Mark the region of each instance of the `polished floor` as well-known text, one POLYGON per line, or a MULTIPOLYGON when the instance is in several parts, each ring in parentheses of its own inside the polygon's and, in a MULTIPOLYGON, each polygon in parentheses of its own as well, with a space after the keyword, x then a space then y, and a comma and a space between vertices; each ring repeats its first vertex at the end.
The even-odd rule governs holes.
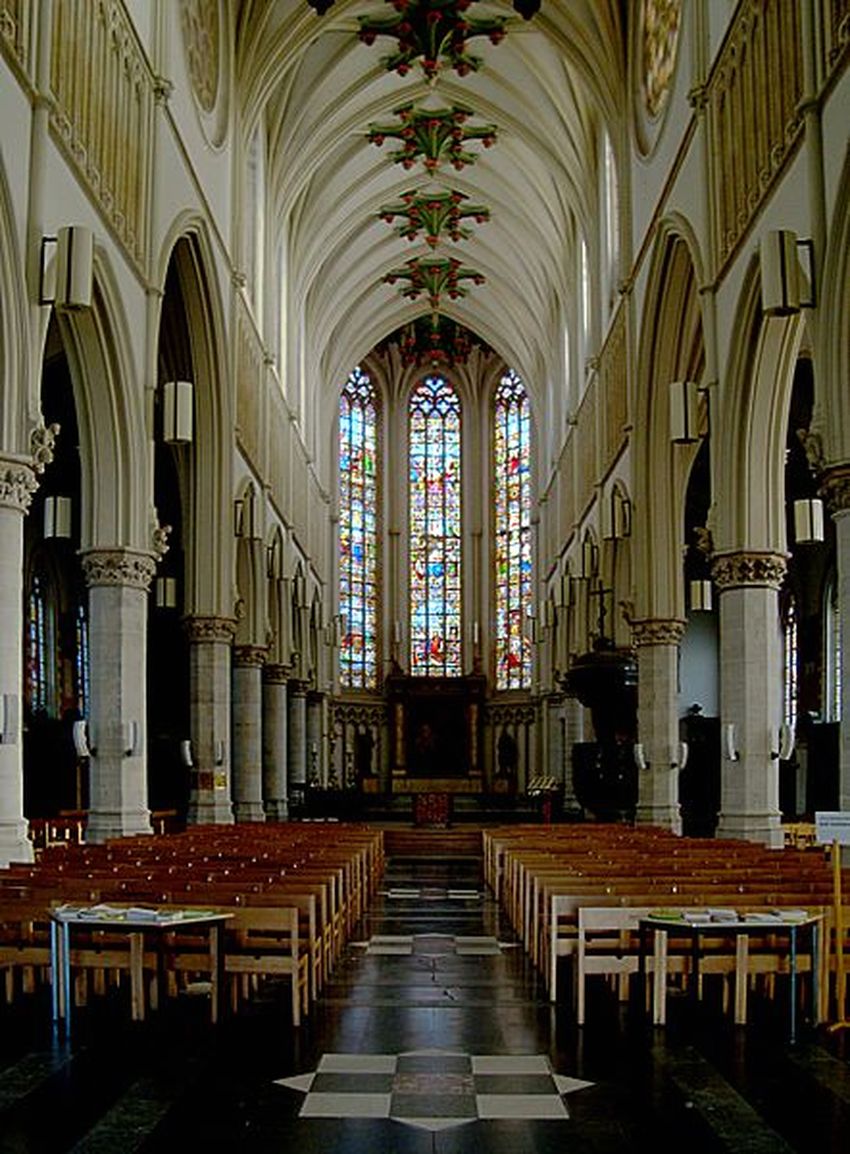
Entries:
POLYGON ((600 986, 591 990, 586 1026, 577 1029, 568 1006, 552 1009, 489 896, 484 892, 477 862, 462 859, 441 862, 391 861, 381 894, 355 935, 321 1003, 298 1032, 291 1030, 286 996, 271 988, 249 1011, 213 1030, 206 1022, 203 999, 187 999, 142 1025, 132 1025, 121 999, 80 1012, 72 1045, 53 1039, 47 1004, 36 999, 22 1010, 0 1009, 0 1150, 3 1154, 204 1151, 376 1154, 609 1154, 677 1148, 691 1154, 725 1151, 846 1153, 850 1147, 850 1031, 805 1033, 792 1048, 778 1003, 753 1004, 750 1025, 734 1028, 709 999, 695 1017, 686 999, 671 999, 666 1029, 648 1027, 636 1008, 622 1007, 600 986))

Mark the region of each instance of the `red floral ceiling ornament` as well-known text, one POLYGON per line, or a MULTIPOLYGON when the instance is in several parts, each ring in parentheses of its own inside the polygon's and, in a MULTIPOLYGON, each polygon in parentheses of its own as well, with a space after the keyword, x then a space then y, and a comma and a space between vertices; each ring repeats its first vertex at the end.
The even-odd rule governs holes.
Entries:
POLYGON ((457 171, 476 162, 477 156, 464 147, 471 141, 480 141, 486 149, 496 142, 497 131, 494 125, 469 126, 465 123, 472 114, 469 109, 455 106, 433 110, 418 108, 411 104, 397 109, 394 114, 400 121, 399 125, 369 125, 368 142, 381 146, 387 138, 402 142, 402 148, 390 154, 390 159, 410 170, 419 160, 429 173, 433 173, 444 163, 450 163, 457 171))
POLYGON ((471 219, 480 224, 489 221, 491 211, 485 206, 464 204, 468 197, 454 189, 430 193, 413 191, 402 194, 401 203, 382 206, 378 216, 387 223, 392 223, 397 218, 402 219, 396 230, 400 236, 413 241, 422 233, 427 244, 433 248, 446 237, 456 242, 471 236, 473 230, 463 226, 462 221, 471 219))
POLYGON ((410 299, 417 299, 423 292, 427 295, 430 307, 435 312, 439 311, 441 295, 446 294, 451 299, 465 297, 467 290, 460 282, 469 279, 476 285, 484 285, 486 277, 478 271, 464 266, 455 258, 420 257, 409 260, 400 268, 393 269, 382 278, 385 283, 394 284, 398 279, 410 282, 402 290, 402 295, 410 299))
POLYGON ((466 362, 473 348, 477 346, 487 353, 491 351, 488 345, 463 325, 437 312, 418 317, 393 333, 378 346, 380 352, 388 353, 390 344, 397 344, 400 353, 402 364, 406 366, 415 364, 418 368, 427 364, 435 367, 442 363, 450 366, 466 362))
POLYGON ((482 60, 467 51, 467 41, 486 35, 493 44, 498 44, 505 36, 507 17, 474 17, 466 14, 472 0, 387 0, 393 10, 391 14, 359 17, 359 38, 367 45, 373 44, 378 37, 391 37, 397 41, 397 49, 382 60, 388 70, 406 75, 414 63, 419 61, 426 79, 434 82, 442 68, 447 66, 463 76, 480 68, 482 60))

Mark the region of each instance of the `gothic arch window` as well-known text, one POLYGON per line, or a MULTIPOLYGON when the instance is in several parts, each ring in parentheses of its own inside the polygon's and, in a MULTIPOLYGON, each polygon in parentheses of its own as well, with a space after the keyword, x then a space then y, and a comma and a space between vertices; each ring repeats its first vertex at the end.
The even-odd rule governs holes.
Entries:
POLYGON ((410 610, 410 668, 412 675, 457 676, 462 674, 461 649, 461 409, 459 397, 447 380, 439 375, 428 375, 412 391, 409 403, 409 490, 410 610))
POLYGON ((796 599, 790 593, 785 602, 782 614, 783 702, 783 721, 793 728, 796 723, 798 707, 798 621, 796 599))
POLYGON ((34 715, 56 715, 56 610, 55 597, 51 595, 50 581, 43 572, 35 572, 32 576, 29 589, 26 640, 26 693, 29 712, 34 715))
POLYGON ((532 593, 530 424, 528 397, 522 379, 510 369, 501 379, 495 391, 494 406, 494 508, 496 633, 495 644, 496 687, 501 690, 529 688, 532 680, 532 646, 525 626, 532 593))
POLYGON ((343 689, 376 688, 378 679, 377 658, 377 548, 378 468, 377 464, 378 406, 376 391, 370 377, 358 367, 351 374, 341 394, 339 416, 339 602, 343 623, 340 648, 340 682, 343 689))

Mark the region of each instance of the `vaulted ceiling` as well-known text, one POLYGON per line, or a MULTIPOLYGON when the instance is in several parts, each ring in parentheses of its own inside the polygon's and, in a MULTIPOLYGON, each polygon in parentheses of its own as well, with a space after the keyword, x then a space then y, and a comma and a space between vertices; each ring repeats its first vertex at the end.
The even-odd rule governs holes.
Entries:
MULTIPOLYGON (((495 44, 486 36, 469 38, 466 49, 481 65, 462 76, 443 58, 432 83, 417 59, 403 76, 386 65, 398 45, 395 39, 380 35, 369 45, 360 40, 361 19, 394 19, 399 9, 381 0, 337 0, 321 16, 303 0, 245 0, 238 9, 237 68, 243 126, 248 132, 263 118, 268 142, 267 167, 271 204, 287 240, 288 326, 303 343, 298 356, 327 382, 341 383, 354 363, 398 326, 430 310, 427 291, 414 300, 404 295, 410 263, 460 261, 460 294, 440 293, 440 312, 463 323, 491 345, 530 382, 547 375, 575 294, 576 237, 595 220, 598 183, 599 126, 622 123, 626 86, 620 0, 543 0, 538 13, 526 21, 507 2, 471 3, 462 16, 471 19, 505 18, 505 37, 495 44), (446 161, 429 173, 420 159, 408 169, 390 159, 404 141, 370 142, 370 128, 404 128, 398 110, 412 105, 418 113, 460 108, 470 112, 462 127, 477 130, 494 125, 497 138, 490 148, 473 138, 465 148, 475 160, 458 169, 446 161), (398 233, 405 218, 382 219, 381 209, 403 205, 402 196, 450 192, 463 194, 462 205, 489 208, 488 221, 463 220, 470 234, 456 242, 443 232, 433 247, 420 231, 413 241, 398 233), (389 284, 386 276, 401 269, 402 278, 389 284), (485 280, 478 284, 464 273, 475 271, 485 280)), ((431 0, 432 9, 459 9, 451 0, 431 0)), ((408 12, 423 0, 397 0, 408 12)))

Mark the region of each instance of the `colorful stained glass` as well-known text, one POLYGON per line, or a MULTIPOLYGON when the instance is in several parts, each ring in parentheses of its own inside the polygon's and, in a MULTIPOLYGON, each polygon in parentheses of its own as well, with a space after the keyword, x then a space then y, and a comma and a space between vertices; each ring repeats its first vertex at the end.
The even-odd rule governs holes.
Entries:
POLYGON ((502 378, 495 392, 494 430, 494 463, 496 632, 495 643, 496 685, 498 689, 529 688, 532 682, 532 648, 526 625, 527 613, 532 604, 531 478, 530 461, 530 414, 527 394, 521 378, 510 369, 502 378))
POLYGON ((339 601, 343 624, 339 648, 340 681, 343 688, 376 688, 378 678, 377 651, 377 455, 378 415, 376 394, 370 378, 357 367, 352 373, 341 395, 339 418, 339 601))
POLYGON ((409 409, 410 647, 410 668, 412 675, 459 676, 462 672, 461 635, 461 413, 459 398, 450 384, 439 374, 425 377, 412 392, 409 409))

